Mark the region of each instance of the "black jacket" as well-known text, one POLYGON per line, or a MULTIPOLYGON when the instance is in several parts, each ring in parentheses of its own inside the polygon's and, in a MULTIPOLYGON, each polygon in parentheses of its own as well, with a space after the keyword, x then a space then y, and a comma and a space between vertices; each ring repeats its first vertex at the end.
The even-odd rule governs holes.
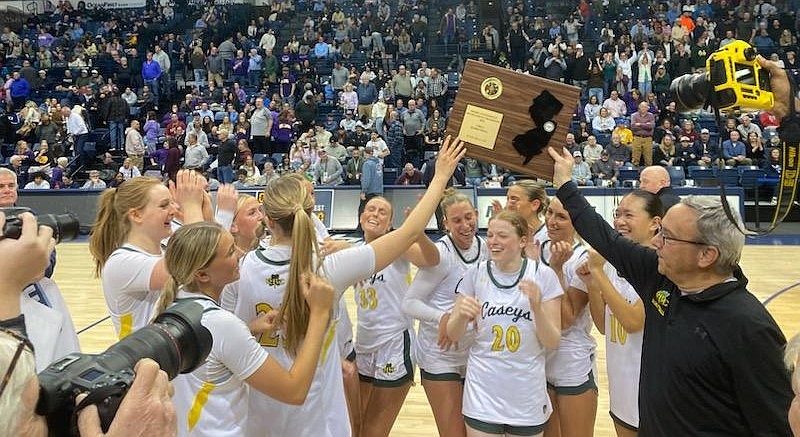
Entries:
POLYGON ((673 192, 672 187, 662 187, 657 194, 662 203, 664 213, 673 206, 680 202, 681 198, 673 192))
POLYGON ((594 211, 573 182, 568 182, 558 190, 557 195, 570 215, 577 232, 625 277, 640 295, 646 310, 639 393, 640 424, 639 434, 645 436, 791 436, 787 413, 793 395, 788 372, 784 366, 782 356, 786 341, 780 329, 761 303, 746 290, 747 280, 739 269, 735 280, 718 284, 699 293, 684 296, 675 284, 657 272, 658 260, 655 250, 631 242, 614 231, 602 217, 594 211))

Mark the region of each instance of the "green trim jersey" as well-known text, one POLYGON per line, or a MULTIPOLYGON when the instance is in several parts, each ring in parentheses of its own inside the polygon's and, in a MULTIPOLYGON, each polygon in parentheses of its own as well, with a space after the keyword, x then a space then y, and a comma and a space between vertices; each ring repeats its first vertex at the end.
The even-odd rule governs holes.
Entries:
POLYGON ((485 422, 515 426, 534 426, 546 423, 552 411, 547 389, 545 370, 546 351, 536 335, 536 319, 530 305, 529 298, 517 287, 522 279, 532 280, 539 286, 543 302, 562 296, 563 291, 557 276, 550 268, 535 261, 525 259, 519 271, 508 274, 500 272, 492 261, 483 262, 470 268, 458 286, 458 293, 476 298, 481 306, 481 313, 474 322, 469 322, 467 330, 475 330, 474 341, 469 350, 462 411, 465 416, 485 422))

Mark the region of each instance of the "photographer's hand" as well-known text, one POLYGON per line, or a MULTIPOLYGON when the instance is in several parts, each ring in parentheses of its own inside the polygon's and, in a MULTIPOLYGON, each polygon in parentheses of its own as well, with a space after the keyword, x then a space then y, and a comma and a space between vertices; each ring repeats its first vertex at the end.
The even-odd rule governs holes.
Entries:
MULTIPOLYGON (((135 368, 136 375, 133 384, 121 403, 107 434, 102 432, 98 409, 92 404, 81 411, 78 418, 78 426, 81 436, 86 437, 110 436, 117 437, 173 436, 177 435, 177 421, 174 407, 171 400, 174 390, 165 372, 161 370, 156 362, 150 359, 142 359, 137 364, 135 368)), ((86 395, 79 395, 76 400, 77 405, 86 395)))
POLYGON ((791 88, 788 76, 786 70, 778 64, 758 55, 757 60, 761 67, 768 71, 770 78, 770 87, 775 97, 774 105, 771 111, 779 120, 789 114, 789 98, 795 98, 791 92, 791 88))
POLYGON ((36 217, 26 212, 17 217, 23 222, 19 239, 3 238, 2 234, 6 221, 5 215, 0 212, 0 251, 3 255, 2 271, 0 271, 0 320, 5 320, 20 316, 20 294, 26 285, 30 283, 45 270, 49 262, 49 256, 55 245, 55 241, 52 237, 52 229, 45 226, 38 226, 36 217))

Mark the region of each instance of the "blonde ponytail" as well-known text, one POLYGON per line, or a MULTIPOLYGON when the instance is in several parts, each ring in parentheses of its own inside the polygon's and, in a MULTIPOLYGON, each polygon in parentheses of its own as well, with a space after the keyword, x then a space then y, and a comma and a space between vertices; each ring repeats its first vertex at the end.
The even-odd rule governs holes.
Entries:
POLYGON ((130 230, 131 226, 127 213, 132 209, 136 210, 144 208, 150 200, 149 192, 153 186, 162 184, 160 180, 150 177, 141 176, 127 180, 117 188, 106 189, 101 195, 98 201, 99 206, 89 243, 89 249, 95 261, 95 275, 99 277, 105 263, 112 253, 123 244, 130 230))
POLYGON ((295 355, 307 329, 309 318, 309 309, 300 287, 304 274, 315 271, 314 256, 319 253, 315 229, 310 215, 313 209, 313 201, 304 181, 294 176, 287 175, 272 181, 265 190, 264 203, 266 215, 292 239, 292 253, 290 261, 290 269, 283 300, 280 310, 280 320, 285 320, 284 333, 284 346, 290 354, 295 355))

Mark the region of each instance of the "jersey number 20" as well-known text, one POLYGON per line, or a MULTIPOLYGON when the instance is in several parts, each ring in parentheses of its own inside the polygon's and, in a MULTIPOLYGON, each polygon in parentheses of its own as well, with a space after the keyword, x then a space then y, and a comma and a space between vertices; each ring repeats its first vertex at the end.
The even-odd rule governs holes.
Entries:
POLYGON ((502 325, 492 325, 492 331, 494 335, 494 339, 491 350, 501 352, 506 348, 511 352, 516 352, 519 348, 521 339, 519 329, 514 325, 509 326, 504 332, 502 325), (504 343, 504 338, 505 340, 505 346, 504 343))

